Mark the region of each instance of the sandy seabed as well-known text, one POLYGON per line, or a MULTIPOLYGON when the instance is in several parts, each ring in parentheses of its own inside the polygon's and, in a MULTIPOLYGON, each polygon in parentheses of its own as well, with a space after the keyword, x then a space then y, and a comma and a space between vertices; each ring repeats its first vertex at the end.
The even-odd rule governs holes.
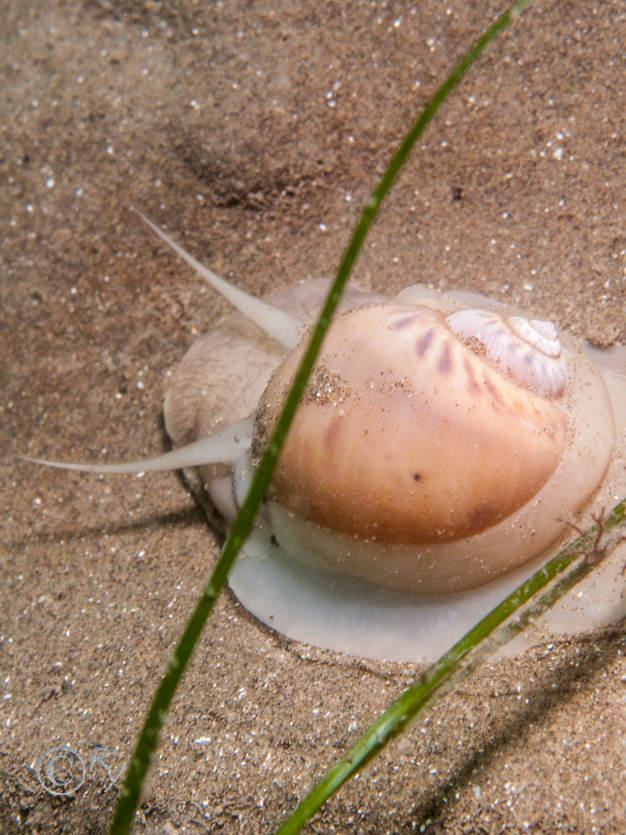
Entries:
MULTIPOLYGON (((193 340, 228 308, 157 242, 130 208, 140 208, 213 268, 256 294, 333 272, 365 198, 413 117, 500 5, 490 2, 216 2, 23 2, 4 0, 0 44, 1 296, 1 650, 0 827, 3 832, 105 832, 117 795, 110 783, 127 761, 161 673, 216 558, 217 541, 175 474, 115 479, 54 472, 15 462, 18 453, 72 459, 139 457, 164 448, 160 403, 167 374, 193 340), (71 797, 55 797, 42 786, 46 752, 66 745, 83 759, 86 781, 71 797)), ((429 128, 375 226, 354 276, 361 284, 381 291, 422 280, 436 287, 475 289, 559 322, 566 330, 601 344, 626 340, 625 3, 540 2, 484 55, 429 128)), ((327 805, 308 832, 619 833, 626 831, 626 632, 623 624, 574 640, 543 644, 523 656, 484 667, 446 698, 327 805)), ((415 676, 414 666, 361 661, 287 641, 259 624, 226 593, 199 645, 169 716, 136 832, 272 832, 329 765, 415 676)))

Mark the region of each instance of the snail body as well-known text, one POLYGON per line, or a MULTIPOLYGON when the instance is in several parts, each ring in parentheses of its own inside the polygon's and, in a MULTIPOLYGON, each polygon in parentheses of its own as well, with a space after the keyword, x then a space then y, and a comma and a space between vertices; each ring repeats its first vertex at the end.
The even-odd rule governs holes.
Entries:
MULTIPOLYGON (((610 476, 613 493, 624 468, 620 458, 624 419, 624 351, 603 373, 577 345, 561 338, 553 323, 521 316, 483 298, 440 294, 416 285, 389 299, 350 287, 341 312, 333 322, 291 428, 257 526, 229 580, 237 598, 259 618, 285 634, 323 646, 372 657, 424 660, 432 659, 515 586, 610 476)), ((244 312, 228 316, 192 347, 169 382, 164 407, 167 432, 180 450, 169 454, 166 466, 198 465, 210 496, 228 522, 234 517, 274 426, 303 351, 303 339, 328 286, 316 281, 298 285, 259 305, 243 294, 231 300, 244 312)), ((152 228, 215 286, 214 277, 152 224, 152 228)))

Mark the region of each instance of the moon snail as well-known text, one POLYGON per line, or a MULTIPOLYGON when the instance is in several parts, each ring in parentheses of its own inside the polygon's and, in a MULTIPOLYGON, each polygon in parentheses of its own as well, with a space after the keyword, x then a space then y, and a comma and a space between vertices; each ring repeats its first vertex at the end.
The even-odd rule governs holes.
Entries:
MULTIPOLYGON (((524 316, 478 294, 434 291, 416 284, 389 298, 349 286, 294 420, 259 519, 228 581, 235 595, 257 618, 282 634, 315 645, 366 657, 427 662, 437 657, 537 567, 573 522, 626 496, 626 348, 620 345, 603 352, 559 335, 554 323, 524 316)), ((106 465, 43 463, 80 470, 117 473, 198 466, 207 491, 226 522, 232 522, 273 428, 304 348, 303 340, 328 288, 327 281, 308 281, 259 301, 220 279, 144 217, 156 233, 238 309, 192 346, 169 382, 164 403, 165 425, 176 449, 150 460, 106 465)), ((548 620, 525 643, 553 634, 581 631, 618 620, 626 614, 622 556, 612 558, 550 612, 548 620)))

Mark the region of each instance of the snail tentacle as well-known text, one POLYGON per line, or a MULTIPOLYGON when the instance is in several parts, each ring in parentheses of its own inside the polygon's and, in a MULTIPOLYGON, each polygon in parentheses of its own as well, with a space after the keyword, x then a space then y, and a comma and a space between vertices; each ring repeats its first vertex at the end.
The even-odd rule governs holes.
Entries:
POLYGON ((150 228, 217 291, 242 313, 261 328, 266 334, 277 342, 286 350, 291 350, 300 342, 304 325, 302 321, 280 309, 242 291, 217 275, 198 261, 144 215, 136 209, 138 214, 150 228))
POLYGON ((212 435, 173 450, 167 453, 150 458, 127 462, 109 464, 60 462, 22 456, 20 460, 60 469, 97 473, 118 474, 140 473, 171 470, 217 463, 233 464, 242 453, 250 447, 252 432, 252 418, 249 417, 226 427, 212 435))

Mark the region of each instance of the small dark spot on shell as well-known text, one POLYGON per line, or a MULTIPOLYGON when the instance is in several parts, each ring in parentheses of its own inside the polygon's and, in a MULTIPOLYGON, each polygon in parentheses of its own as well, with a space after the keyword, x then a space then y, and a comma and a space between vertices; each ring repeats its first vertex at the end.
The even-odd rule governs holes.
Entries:
POLYGON ((454 186, 452 189, 452 201, 457 202, 462 201, 464 196, 463 188, 459 186, 454 186))
POLYGON ((414 481, 419 482, 417 481, 421 481, 422 477, 423 476, 419 473, 415 473, 413 476, 414 481))

